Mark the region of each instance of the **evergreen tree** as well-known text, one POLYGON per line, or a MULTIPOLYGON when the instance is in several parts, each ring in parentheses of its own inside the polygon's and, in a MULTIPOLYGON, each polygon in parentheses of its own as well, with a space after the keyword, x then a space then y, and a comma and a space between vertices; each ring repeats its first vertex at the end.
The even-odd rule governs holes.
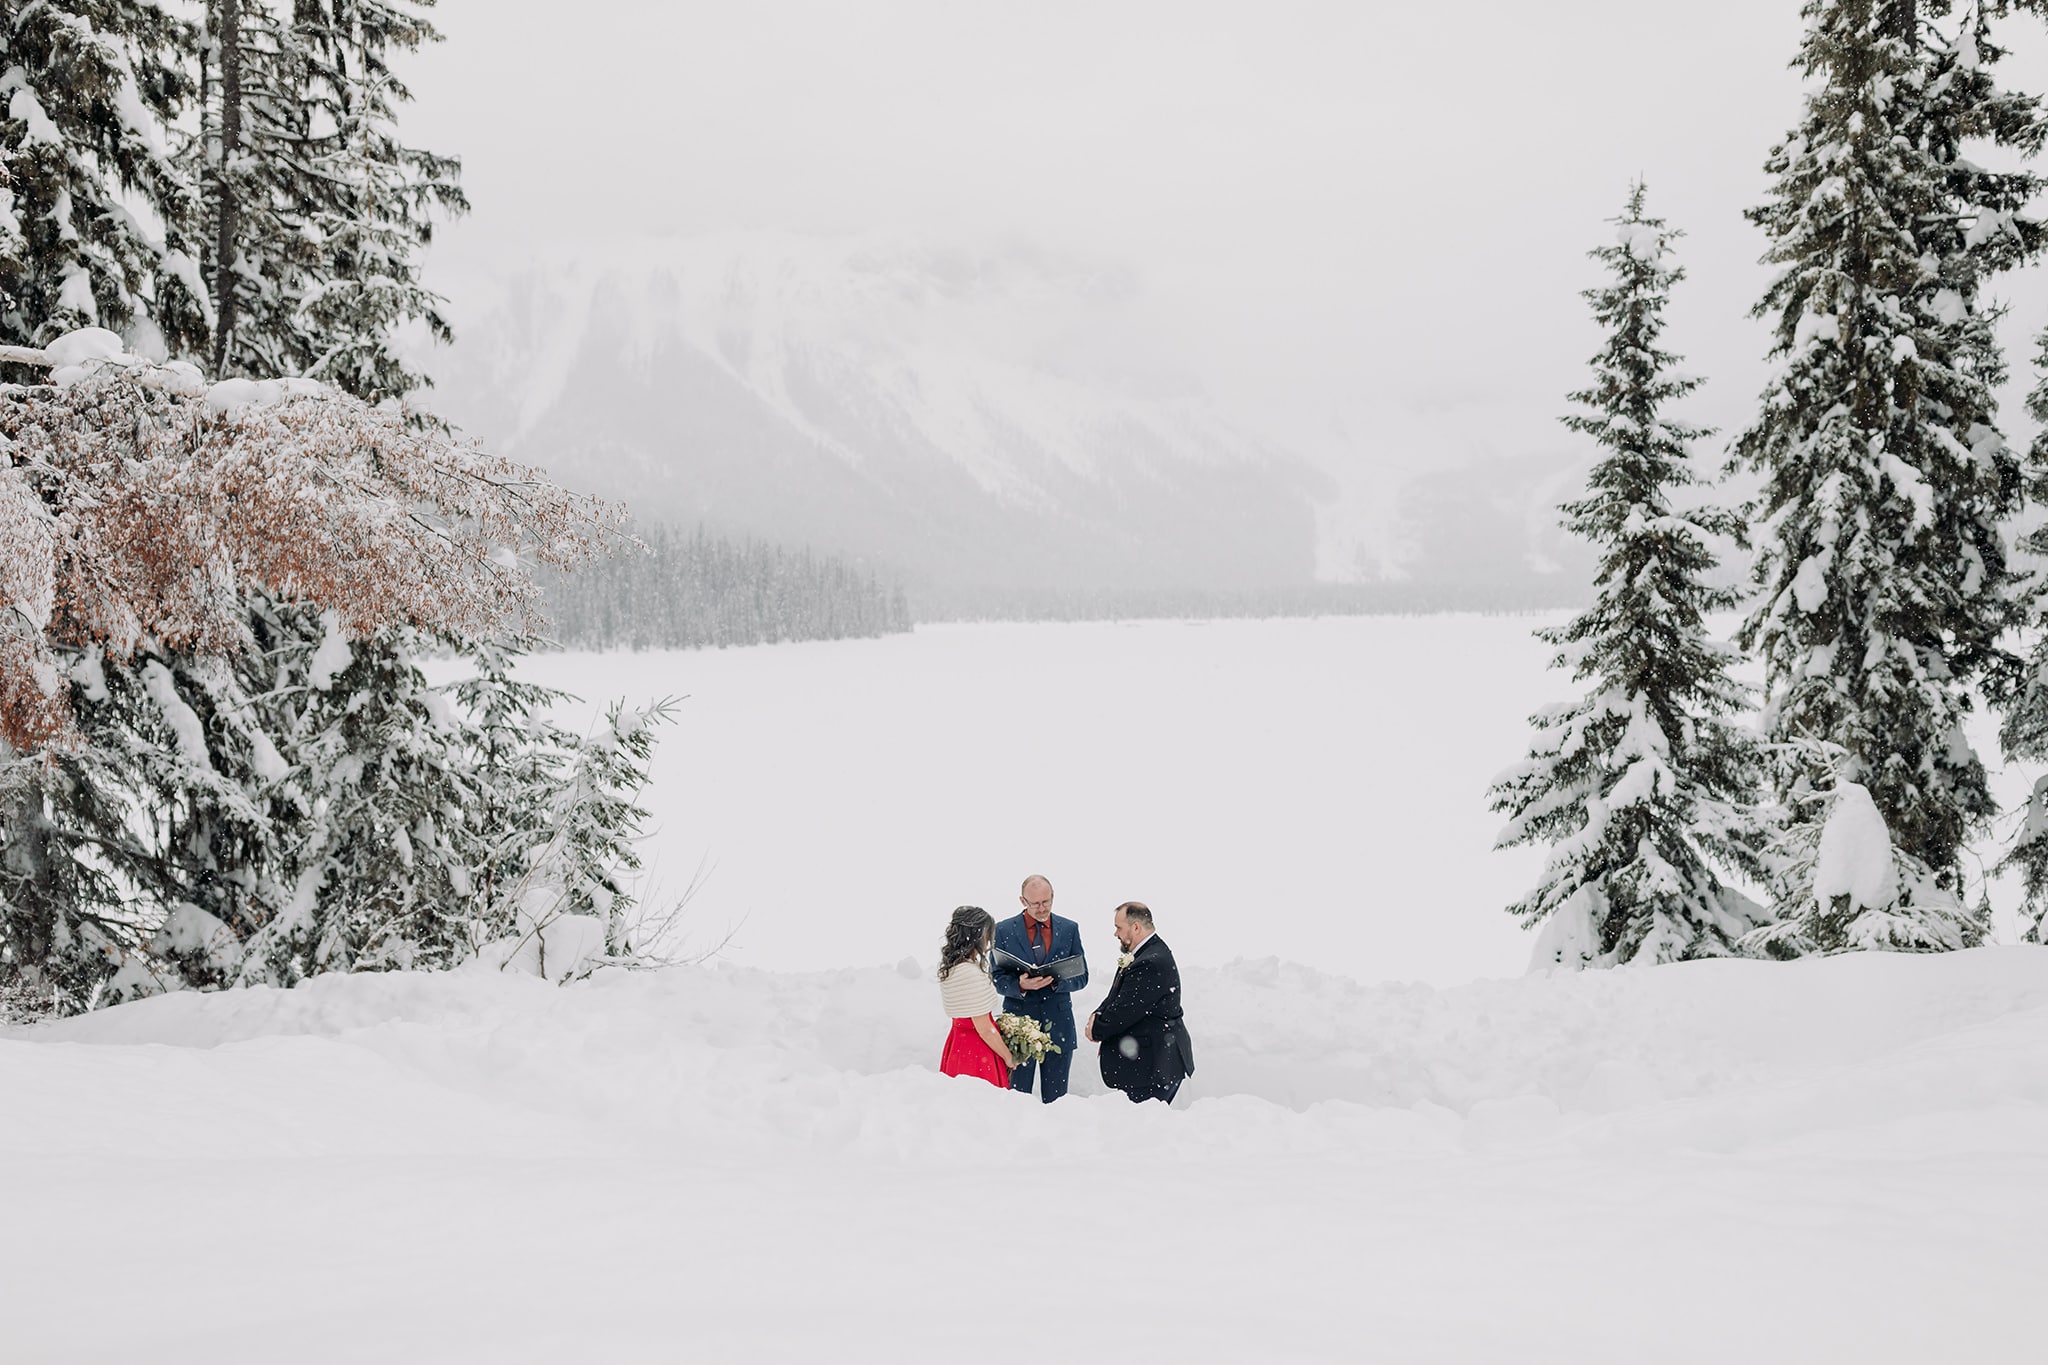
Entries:
MULTIPOLYGON (((2002 525, 2019 510, 2022 470, 1998 430, 1994 391, 2004 373, 1984 283, 2038 248, 2040 228, 2019 212, 2038 186, 2032 175, 1991 173, 1960 154, 1965 140, 1981 139, 2031 154, 2043 137, 2035 101, 2003 92, 1990 75, 1997 57, 1982 10, 1970 6, 1954 39, 1932 27, 1950 7, 1902 0, 1809 0, 1799 66, 1812 83, 1801 124, 1766 161, 1774 182, 1769 201, 1748 214, 1771 238, 1767 260, 1781 267, 1755 312, 1774 321, 1778 365, 1756 421, 1736 442, 1736 461, 1762 476, 1762 491, 1750 511, 1761 542, 1753 573, 1761 598, 1738 638, 1762 657, 1769 693, 1763 724, 1772 741, 1829 744, 1841 755, 1834 777, 1867 788, 1902 859, 1927 871, 1902 887, 1894 925, 1922 917, 1924 933, 1891 932, 1886 946, 1934 948, 1972 939, 1956 931, 1964 845, 1994 814, 1983 764, 1964 736, 1973 683, 1997 688, 2013 667, 1998 638, 2019 619, 2022 591, 2007 558, 2002 525)), ((1776 792, 1789 811, 1811 764, 1781 764, 1776 792)), ((1869 942, 1846 920, 1815 945, 1827 950, 1869 942)))
MULTIPOLYGON (((2048 761, 2048 600, 2040 593, 2038 581, 2031 602, 2031 633, 2035 643, 2018 681, 2007 693, 1993 697, 2002 712, 2001 745, 2009 759, 2037 763, 2048 761)), ((2024 895, 2020 912, 2024 922, 2023 939, 2040 944, 2048 932, 2048 775, 2036 780, 2017 833, 2001 864, 2001 869, 2020 873, 2024 895)), ((2031 444, 2027 465, 2028 494, 2037 503, 2048 502, 2048 330, 2039 336, 2038 379, 2027 400, 2029 413, 2045 427, 2031 444)), ((2048 557, 2048 527, 2037 527, 2021 540, 2022 547, 2034 556, 2048 557)))
POLYGON ((190 46, 190 29, 152 0, 0 0, 0 158, 7 179, 0 191, 0 342, 33 346, 80 327, 103 326, 127 336, 139 349, 184 353, 204 342, 208 318, 193 245, 182 233, 193 207, 192 187, 165 150, 165 133, 192 89, 185 58, 190 46))
MULTIPOLYGON (((2006 755, 2013 760, 2038 763, 2048 759, 2048 597, 2037 574, 2028 605, 2030 633, 2036 644, 2010 689, 1990 688, 1994 703, 2002 713, 2001 744, 2006 755)), ((2001 870, 2019 872, 2025 898, 2020 908, 2025 942, 2048 942, 2048 776, 2036 781, 2016 834, 2001 864, 2001 870)), ((2026 495, 2037 505, 2048 501, 2048 430, 2041 431, 2031 443, 2026 463, 2026 495)), ((2033 419, 2048 426, 2048 329, 2037 340, 2037 380, 2026 401, 2033 419)), ((2035 556, 2048 556, 2048 528, 2038 527, 2021 539, 2022 549, 2035 556)), ((2048 4, 2038 0, 2015 0, 1996 8, 2026 10, 2048 18, 2048 4)))
POLYGON ((212 371, 222 375, 296 375, 320 379, 364 398, 402 397, 427 382, 393 348, 394 329, 418 321, 438 340, 450 339, 439 298, 421 284, 421 254, 431 239, 434 215, 464 212, 457 160, 405 145, 395 130, 396 108, 412 97, 389 63, 440 37, 419 13, 434 0, 212 0, 207 9, 208 45, 201 75, 204 118, 185 158, 204 191, 203 215, 216 317, 209 350, 212 371))
POLYGON ((0 759, 0 796, 13 796, 0 838, 0 986, 65 1010, 177 988, 294 983, 324 972, 449 967, 498 945, 500 959, 526 955, 557 977, 570 965, 546 959, 577 924, 576 960, 636 961, 631 883, 656 726, 673 714, 667 702, 640 712, 614 706, 594 733, 580 737, 551 723, 547 710, 574 698, 513 679, 518 648, 496 644, 465 651, 478 673, 453 687, 430 687, 415 660, 436 642, 405 627, 353 644, 341 640, 333 615, 262 600, 250 646, 226 658, 148 649, 119 664, 87 651, 70 679, 86 744, 38 759, 0 759))
MULTIPOLYGON (((39 759, 19 756, 0 740, 0 997, 13 996, 28 1012, 84 1008, 143 940, 152 926, 130 909, 132 877, 127 838, 147 817, 139 787, 131 783, 126 734, 112 742, 59 749, 39 759)), ((111 700, 96 651, 84 651, 69 683, 83 728, 91 726, 90 712, 111 700)))
POLYGON ((399 627, 353 643, 342 640, 336 621, 300 608, 270 608, 269 689, 263 693, 263 715, 278 736, 282 773, 247 772, 270 793, 273 813, 275 913, 250 935, 236 983, 266 981, 286 984, 323 971, 447 967, 468 958, 491 933, 491 906, 477 904, 470 893, 486 834, 474 821, 479 785, 470 725, 425 678, 415 659, 437 643, 416 630, 399 627))
POLYGON ((1593 384, 1570 397, 1582 409, 1563 420, 1602 448, 1584 498, 1563 506, 1569 528, 1601 549, 1594 604, 1567 625, 1539 633, 1560 650, 1555 663, 1591 687, 1581 700, 1539 713, 1530 759, 1495 783, 1492 808, 1510 815, 1500 846, 1547 841, 1553 849, 1540 883, 1510 911, 1548 929, 1538 958, 1580 966, 1726 955, 1753 924, 1752 906, 1722 881, 1717 868, 1757 871, 1756 846, 1745 821, 1755 782, 1753 744, 1725 718, 1744 706, 1744 690, 1729 677, 1730 651, 1707 637, 1706 616, 1735 604, 1735 594, 1705 583, 1717 563, 1709 540, 1740 532, 1731 515, 1710 507, 1677 508, 1672 495, 1697 483, 1686 447, 1709 433, 1663 415, 1666 407, 1701 383, 1676 371, 1677 357, 1659 347, 1669 289, 1684 276, 1668 255, 1675 231, 1645 212, 1641 182, 1633 186, 1613 243, 1590 253, 1611 270, 1612 282, 1584 293, 1607 338, 1592 360, 1593 384))

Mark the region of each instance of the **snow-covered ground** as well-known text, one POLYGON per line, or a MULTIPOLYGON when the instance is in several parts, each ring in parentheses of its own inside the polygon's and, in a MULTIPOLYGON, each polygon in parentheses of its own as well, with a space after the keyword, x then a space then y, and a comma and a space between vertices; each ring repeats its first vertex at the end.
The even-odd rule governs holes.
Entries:
POLYGON ((488 971, 321 979, 298 991, 168 996, 0 1038, 0 1361, 1038 1361, 1065 1355, 1151 1361, 2010 1362, 2039 1360, 2040 1239, 2048 1220, 2048 950, 2009 946, 1930 958, 1870 955, 1788 964, 1726 962, 1522 979, 1528 941, 1499 910, 1535 870, 1534 853, 1492 854, 1484 784, 1521 751, 1525 713, 1561 692, 1524 620, 1412 620, 945 628, 902 639, 684 655, 538 658, 530 673, 592 698, 689 693, 655 771, 656 879, 672 889, 714 865, 688 921, 702 942, 745 917, 720 963, 565 986, 488 971), (1031 870, 1048 872, 1103 968, 1113 903, 1147 898, 1182 960, 1199 1070, 1173 1111, 1106 1096, 1084 1050, 1073 1099, 1051 1108, 935 1072, 943 1025, 930 968, 946 911, 963 900, 1004 911, 1031 870))
POLYGON ((600 979, 562 989, 495 973, 322 979, 299 991, 167 996, 0 1040, 0 1168, 9 1172, 0 1266, 7 1361, 1032 1361, 1063 1357, 1159 1361, 2012 1362, 2039 1360, 2040 1231, 2048 1217, 2048 951, 1999 947, 1932 959, 1869 955, 1786 965, 1730 962, 1438 987, 1376 986, 1265 960, 1187 974, 1200 1071, 1174 1112, 1091 1091, 1050 1108, 933 1070, 943 1027, 932 982, 882 967, 805 975, 722 967, 600 979))

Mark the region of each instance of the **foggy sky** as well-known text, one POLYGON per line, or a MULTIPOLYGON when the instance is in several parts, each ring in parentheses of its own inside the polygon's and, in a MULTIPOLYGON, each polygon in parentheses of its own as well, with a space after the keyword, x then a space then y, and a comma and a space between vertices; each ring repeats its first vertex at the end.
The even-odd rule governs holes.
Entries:
MULTIPOLYGON (((1688 232, 1669 341, 1708 382, 1689 414, 1733 434, 1762 384, 1764 330, 1745 316, 1764 283, 1761 236, 1740 217, 1763 193, 1762 158, 1798 115, 1796 0, 1724 0, 1711 6, 1640 0, 1482 0, 1457 6, 1360 3, 987 3, 983 0, 700 3, 695 0, 442 0, 436 18, 450 40, 406 69, 419 98, 406 123, 415 141, 462 156, 475 214, 443 232, 434 265, 452 277, 492 254, 571 241, 601 255, 605 236, 763 229, 880 234, 963 244, 1029 244, 1091 254, 1135 269, 1158 321, 1156 342, 1241 420, 1364 487, 1381 474, 1571 447, 1556 419, 1598 340, 1577 292, 1599 277, 1584 251, 1602 242, 1633 174, 1649 178, 1652 208, 1688 232)), ((2048 89, 2039 25, 2024 19, 2006 27, 2027 43, 2006 77, 2048 89)), ((2018 344, 2045 320, 2048 292, 2026 283, 2008 333, 2018 344)))

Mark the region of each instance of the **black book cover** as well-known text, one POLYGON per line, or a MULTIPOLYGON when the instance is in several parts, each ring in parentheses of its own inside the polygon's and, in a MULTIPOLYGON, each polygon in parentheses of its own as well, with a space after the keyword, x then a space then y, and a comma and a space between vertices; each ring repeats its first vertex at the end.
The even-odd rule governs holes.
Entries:
POLYGON ((1078 977, 1086 971, 1085 956, 1077 954, 1040 964, 1027 961, 998 948, 991 948, 993 969, 1019 976, 1049 976, 1062 981, 1078 977))

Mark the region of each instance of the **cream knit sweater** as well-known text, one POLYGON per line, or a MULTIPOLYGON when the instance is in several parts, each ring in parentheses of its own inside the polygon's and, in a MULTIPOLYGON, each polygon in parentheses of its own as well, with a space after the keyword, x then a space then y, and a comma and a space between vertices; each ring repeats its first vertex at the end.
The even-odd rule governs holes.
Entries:
POLYGON ((949 1018, 970 1018, 999 1011, 1002 1007, 1001 996, 993 984, 983 963, 975 959, 955 965, 941 983, 943 1004, 949 1018))

